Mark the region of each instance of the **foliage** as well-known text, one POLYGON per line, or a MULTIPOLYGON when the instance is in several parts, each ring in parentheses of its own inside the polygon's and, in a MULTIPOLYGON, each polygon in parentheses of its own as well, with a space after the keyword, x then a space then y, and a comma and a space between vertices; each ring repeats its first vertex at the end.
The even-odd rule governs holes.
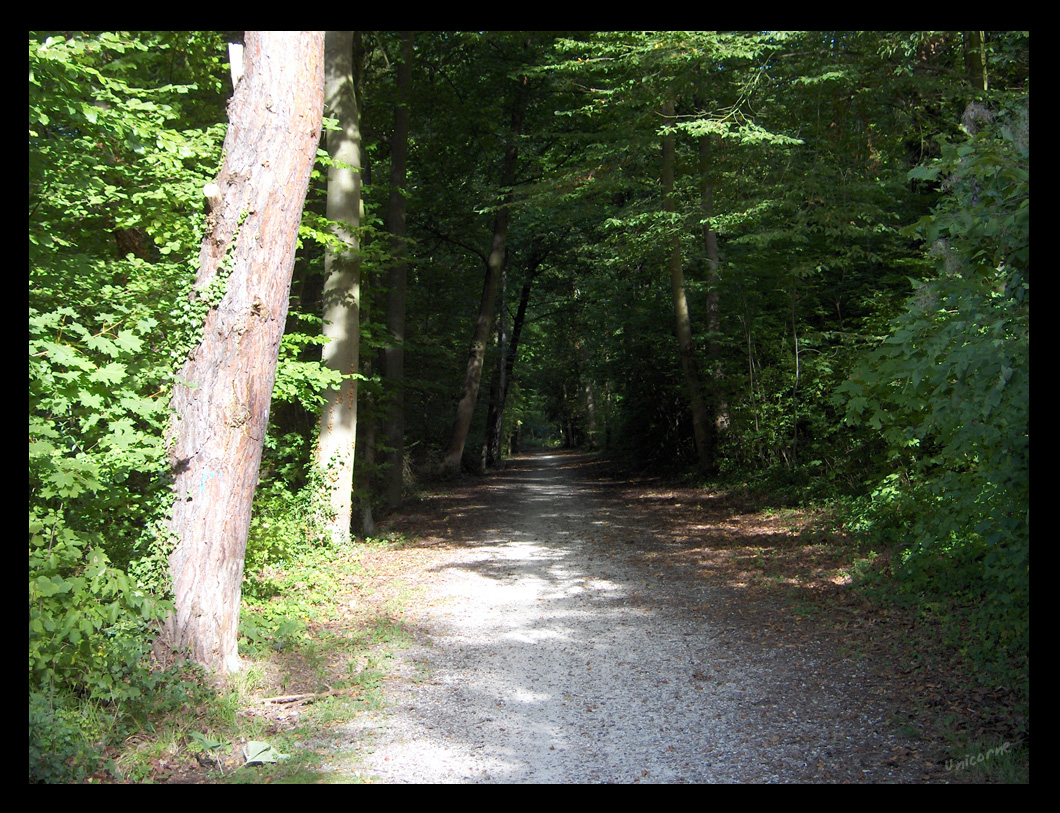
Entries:
POLYGON ((32 700, 30 753, 39 748, 38 781, 68 781, 64 770, 88 758, 71 726, 85 722, 72 709, 93 702, 114 718, 141 713, 157 699, 165 683, 147 664, 153 625, 167 613, 165 551, 156 533, 167 497, 162 446, 177 329, 178 298, 199 240, 201 186, 216 164, 223 125, 201 111, 215 102, 215 90, 173 82, 177 77, 202 72, 183 61, 184 49, 197 43, 195 34, 74 33, 69 35, 29 35, 29 677, 32 700), (192 118, 210 122, 197 127, 179 126, 192 118))
POLYGON ((926 282, 914 281, 914 292, 883 343, 869 354, 839 391, 846 398, 847 420, 880 431, 887 445, 889 472, 879 479, 860 521, 902 551, 902 572, 918 593, 928 589, 963 593, 979 605, 977 655, 986 661, 1027 650, 1029 581, 1029 182, 1028 109, 1024 100, 996 113, 979 108, 979 121, 962 145, 941 141, 941 157, 931 165, 913 170, 910 177, 941 181, 946 195, 935 211, 915 226, 939 265, 938 276, 926 282))
POLYGON ((251 525, 244 568, 248 576, 246 587, 254 594, 270 593, 274 586, 266 575, 270 567, 283 565, 298 558, 302 554, 326 543, 330 537, 326 530, 330 504, 326 498, 326 490, 322 488, 323 474, 310 467, 306 484, 295 493, 290 492, 279 482, 272 483, 257 494, 251 525))
MULTIPOLYGON (((319 360, 301 360, 307 348, 323 346, 328 340, 317 334, 290 330, 285 332, 281 342, 280 359, 272 398, 278 402, 298 403, 308 409, 314 409, 323 403, 322 392, 338 386, 342 380, 342 374, 323 366, 319 360)), ((291 318, 300 322, 319 325, 321 319, 297 312, 291 318)))
POLYGON ((95 769, 99 759, 99 752, 84 740, 81 730, 81 716, 72 708, 55 709, 46 696, 38 692, 31 692, 29 698, 29 749, 28 759, 30 784, 41 784, 64 783, 81 781, 95 769))
POLYGON ((30 37, 30 253, 30 480, 32 505, 62 514, 65 527, 87 534, 98 534, 105 553, 123 569, 151 545, 163 480, 159 477, 161 445, 177 330, 174 318, 192 252, 197 252, 200 190, 220 150, 220 126, 179 130, 168 126, 193 107, 193 86, 156 83, 152 88, 132 85, 130 79, 177 72, 170 60, 178 42, 107 32, 96 35, 30 37))
POLYGON ((38 691, 75 687, 86 696, 105 701, 122 701, 141 696, 139 673, 146 668, 145 658, 151 622, 162 619, 168 608, 165 602, 157 602, 136 587, 124 572, 111 566, 101 549, 87 549, 86 542, 54 515, 43 515, 30 522, 29 663, 31 688, 38 691))

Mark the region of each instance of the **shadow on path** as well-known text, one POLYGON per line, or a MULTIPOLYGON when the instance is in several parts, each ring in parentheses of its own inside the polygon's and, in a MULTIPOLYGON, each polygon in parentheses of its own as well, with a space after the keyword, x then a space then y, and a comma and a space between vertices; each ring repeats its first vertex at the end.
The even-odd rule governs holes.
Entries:
MULTIPOLYGON (((791 644, 775 633, 782 613, 775 608, 750 608, 733 584, 695 578, 651 558, 672 543, 652 525, 661 509, 630 500, 621 483, 601 478, 599 465, 588 457, 566 454, 523 455, 486 481, 458 481, 411 517, 428 531, 419 543, 444 549, 445 554, 431 570, 430 590, 419 619, 428 642, 407 656, 426 680, 396 686, 394 712, 368 764, 386 782, 665 782, 922 781, 923 767, 893 755, 913 753, 885 724, 882 710, 855 664, 820 661, 821 647, 812 641, 791 644)), ((711 504, 709 495, 700 495, 700 506, 711 504)))

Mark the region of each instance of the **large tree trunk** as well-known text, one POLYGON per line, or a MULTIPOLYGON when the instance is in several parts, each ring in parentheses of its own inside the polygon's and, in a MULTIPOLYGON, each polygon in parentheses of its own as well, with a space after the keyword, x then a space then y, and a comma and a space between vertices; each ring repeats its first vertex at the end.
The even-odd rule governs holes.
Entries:
MULTIPOLYGON (((463 387, 458 404, 448 451, 442 465, 443 471, 458 473, 476 404, 487 342, 491 332, 494 308, 504 257, 510 213, 504 192, 500 207, 495 216, 494 227, 479 311, 471 342, 463 387)), ((526 102, 526 92, 524 84, 517 92, 511 119, 511 135, 505 154, 501 177, 501 188, 509 191, 514 184, 518 155, 518 139, 521 133, 526 102)))
POLYGON ((213 203, 192 298, 208 306, 199 343, 182 366, 171 403, 175 414, 169 448, 174 480, 175 500, 169 527, 177 542, 170 556, 175 608, 158 643, 215 670, 238 671, 237 638, 244 558, 253 496, 258 476, 281 338, 284 331, 299 223, 321 130, 323 74, 323 32, 246 32, 243 75, 231 100, 222 169, 208 195, 213 203))
POLYGON ((339 543, 350 538, 357 425, 357 380, 360 338, 360 270, 356 232, 359 225, 361 199, 359 110, 354 75, 354 31, 329 31, 326 36, 325 103, 329 116, 338 120, 340 129, 327 132, 327 148, 333 162, 328 170, 327 217, 332 223, 332 232, 341 247, 328 247, 325 257, 325 280, 323 296, 324 335, 331 340, 322 349, 322 359, 325 365, 347 376, 339 389, 328 391, 321 414, 319 438, 316 453, 317 465, 325 472, 332 512, 328 526, 332 541, 339 543))
MULTIPOLYGON (((689 311, 685 289, 679 231, 675 228, 670 241, 669 269, 679 351, 682 368, 691 403, 695 444, 699 464, 702 469, 708 470, 712 464, 710 453, 709 421, 706 403, 703 395, 694 352, 689 311)), ((662 147, 663 157, 662 179, 664 211, 669 214, 676 214, 676 203, 674 199, 675 167, 675 134, 670 131, 664 135, 662 147)), ((664 104, 663 116, 669 122, 674 121, 674 105, 671 100, 664 104)))
POLYGON ((387 223, 393 262, 387 270, 386 321, 389 343, 381 351, 383 377, 388 386, 388 399, 385 436, 387 446, 383 493, 385 504, 392 508, 400 504, 403 492, 404 452, 404 345, 407 279, 405 194, 410 116, 408 97, 410 89, 414 38, 413 32, 402 32, 402 59, 397 68, 397 85, 398 101, 394 113, 394 128, 391 140, 391 168, 387 223))

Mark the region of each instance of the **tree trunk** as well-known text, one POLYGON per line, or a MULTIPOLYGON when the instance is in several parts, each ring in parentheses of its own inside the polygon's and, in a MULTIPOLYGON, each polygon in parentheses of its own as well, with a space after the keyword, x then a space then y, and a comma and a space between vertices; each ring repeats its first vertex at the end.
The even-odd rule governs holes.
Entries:
POLYGON ((175 608, 158 643, 213 670, 238 671, 237 636, 244 560, 253 496, 259 471, 281 338, 284 330, 299 224, 321 130, 323 74, 323 32, 246 32, 243 75, 231 100, 222 169, 209 196, 215 201, 207 224, 212 230, 203 241, 192 299, 208 306, 199 343, 184 363, 171 401, 175 416, 169 438, 175 500, 168 527, 177 543, 170 556, 175 608))
POLYGON ((598 448, 597 438, 598 434, 596 400, 594 392, 594 382, 589 372, 590 368, 590 358, 587 343, 583 338, 574 342, 580 368, 581 389, 583 393, 586 419, 585 438, 589 449, 594 450, 598 448))
POLYGON ((325 105, 329 116, 338 120, 340 129, 327 132, 327 148, 333 162, 328 170, 327 215, 340 248, 329 246, 325 256, 325 280, 323 296, 324 335, 331 340, 322 349, 322 359, 325 365, 347 376, 338 390, 329 391, 321 415, 316 457, 317 466, 325 472, 332 512, 328 525, 332 541, 338 543, 350 539, 353 481, 357 427, 357 383, 360 337, 360 270, 356 232, 359 225, 361 199, 359 110, 353 69, 355 31, 329 31, 326 36, 325 105))
MULTIPOLYGON (((682 368, 691 403, 695 444, 700 467, 708 471, 712 464, 710 449, 708 413, 699 378, 694 352, 689 311, 686 296, 680 242, 680 232, 675 228, 670 239, 669 271, 679 351, 682 368)), ((667 214, 676 214, 676 203, 674 199, 675 158, 675 134, 671 131, 663 135, 663 166, 662 170, 663 208, 667 214)), ((674 121, 674 103, 668 100, 664 106, 663 116, 669 122, 674 121)))
POLYGON ((987 91, 989 87, 987 64, 985 52, 985 31, 963 31, 963 55, 967 80, 972 87, 983 92, 987 91))
POLYGON ((414 37, 413 32, 402 32, 402 59, 397 68, 397 87, 398 101, 394 111, 394 128, 391 140, 391 171, 387 223, 393 262, 387 270, 386 323, 389 344, 382 349, 382 374, 387 386, 388 401, 384 433, 387 447, 384 476, 383 500, 391 509, 401 503, 403 491, 404 453, 404 348, 407 278, 405 194, 410 116, 408 99, 411 83, 414 37))
POLYGON ((706 323, 706 354, 709 367, 710 383, 708 397, 709 418, 708 429, 708 470, 713 471, 717 468, 718 438, 728 425, 728 410, 723 388, 723 376, 719 340, 721 334, 719 293, 720 285, 720 263, 717 236, 711 222, 713 211, 713 187, 710 180, 710 137, 703 135, 699 141, 701 207, 703 216, 704 248, 707 268, 706 323))
POLYGON ((500 459, 500 439, 503 423, 503 399, 507 384, 507 363, 509 339, 507 313, 507 262, 502 265, 501 283, 500 322, 498 334, 498 356, 494 371, 490 389, 490 398, 487 412, 486 429, 482 457, 482 466, 484 470, 496 466, 500 459))
POLYGON ((494 307, 504 259, 510 212, 507 202, 508 192, 514 184, 518 153, 518 139, 521 132, 526 101, 525 84, 517 92, 511 122, 511 136, 505 154, 501 177, 502 200, 495 217, 493 234, 478 316, 470 347, 464 383, 458 404, 448 451, 442 465, 443 471, 454 473, 460 470, 461 462, 478 394, 487 341, 491 332, 494 307))
POLYGON ((460 470, 463 453, 474 412, 484 361, 486 344, 492 328, 492 319, 503 259, 508 221, 508 211, 504 208, 495 218, 494 235, 488 261, 479 311, 471 342, 463 387, 459 399, 448 451, 442 465, 443 471, 454 473, 460 470))
POLYGON ((508 341, 502 343, 502 357, 495 376, 498 391, 495 399, 492 393, 489 415, 487 422, 486 457, 486 466, 496 465, 500 458, 503 438, 501 436, 506 399, 513 372, 533 281, 537 274, 541 259, 535 259, 532 264, 522 290, 516 314, 508 341))

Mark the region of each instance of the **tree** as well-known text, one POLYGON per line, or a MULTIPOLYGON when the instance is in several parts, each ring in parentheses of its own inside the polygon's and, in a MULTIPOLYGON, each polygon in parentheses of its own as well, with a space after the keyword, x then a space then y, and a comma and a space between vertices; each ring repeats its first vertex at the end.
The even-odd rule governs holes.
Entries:
POLYGON ((169 450, 175 497, 168 527, 177 542, 169 558, 173 581, 174 609, 158 642, 215 670, 238 671, 237 636, 244 557, 280 343, 284 328, 300 218, 322 125, 324 32, 246 32, 243 75, 231 99, 223 163, 215 182, 205 190, 212 205, 200 253, 196 278, 187 303, 190 326, 199 334, 180 370, 171 405, 174 413, 169 450))
MULTIPOLYGON (((713 188, 715 179, 724 176, 708 162, 716 160, 707 139, 719 139, 754 152, 759 161, 766 149, 798 143, 782 132, 770 131, 751 118, 751 93, 772 44, 761 34, 698 32, 599 32, 585 40, 560 41, 569 59, 557 67, 574 79, 584 101, 572 111, 584 129, 597 128, 597 166, 584 179, 607 178, 606 195, 593 196, 599 222, 602 266, 627 279, 661 268, 670 282, 670 324, 677 338, 676 347, 651 351, 670 354, 680 369, 681 413, 660 415, 659 406, 678 401, 658 397, 662 383, 633 373, 640 361, 614 371, 622 377, 615 383, 623 393, 629 428, 645 442, 650 434, 638 430, 638 425, 668 425, 667 438, 687 437, 700 469, 711 472, 717 468, 717 429, 726 422, 726 399, 719 386, 721 365, 720 268, 713 188), (711 385, 706 387, 700 373, 700 345, 693 327, 702 306, 706 314, 706 343, 711 385), (663 149, 662 182, 645 182, 659 176, 658 165, 649 164, 644 157, 657 155, 660 136, 663 149), (642 403, 660 418, 632 415, 631 408, 642 403), (700 146, 698 157, 689 148, 688 135, 700 146), (622 140, 612 137, 617 130, 627 135, 622 140), (644 383, 646 392, 633 394, 644 383)), ((641 313, 610 317, 627 341, 642 341, 641 313)), ((639 454, 673 460, 675 449, 640 449, 639 454)), ((616 290, 604 290, 603 308, 617 309, 616 290)), ((642 297, 634 307, 642 311, 655 305, 654 297, 642 297)), ((661 376, 672 360, 658 357, 652 359, 661 376)), ((746 200, 722 201, 727 206, 754 206, 746 200)), ((658 315, 646 319, 655 333, 658 315)))
POLYGON ((360 220, 361 195, 360 118, 354 71, 355 31, 329 32, 326 37, 326 69, 325 102, 329 114, 338 120, 338 128, 327 132, 327 146, 331 161, 328 168, 327 215, 334 240, 328 245, 325 256, 324 313, 324 334, 329 340, 321 352, 325 365, 344 376, 341 386, 329 392, 321 413, 316 458, 317 467, 325 473, 325 482, 330 494, 332 514, 327 522, 333 542, 349 539, 351 523, 353 482, 357 429, 357 377, 360 358, 360 271, 356 233, 360 220))
POLYGON ((706 429, 704 458, 708 469, 715 469, 717 465, 718 438, 728 421, 727 408, 722 389, 723 368, 720 359, 720 264, 717 233, 712 223, 713 210, 713 185, 710 178, 711 160, 710 135, 699 136, 699 168, 700 194, 703 222, 704 254, 706 266, 706 315, 705 336, 710 377, 708 425, 706 429))
MULTIPOLYGON (((694 437, 699 467, 708 472, 714 465, 712 457, 712 427, 701 385, 695 356, 682 260, 680 233, 676 229, 669 238, 670 252, 668 265, 680 359, 691 406, 694 437)), ((662 179, 663 211, 673 216, 676 212, 676 203, 674 199, 675 147, 675 134, 672 128, 674 117, 674 104, 671 99, 664 104, 663 118, 668 128, 662 138, 662 179)))
POLYGON ((391 237, 390 245, 393 259, 387 269, 386 320, 389 341, 381 352, 384 379, 391 384, 384 434, 387 442, 385 481, 383 499, 392 508, 400 503, 403 489, 405 408, 404 379, 406 302, 408 265, 406 245, 406 204, 408 139, 410 122, 409 95, 414 54, 414 31, 401 33, 401 59, 397 71, 397 100, 394 107, 394 125, 391 140, 391 166, 387 224, 391 237))
POLYGON ((483 465, 487 468, 495 466, 500 461, 502 453, 502 435, 505 405, 515 363, 532 287, 533 281, 544 258, 544 253, 533 256, 521 293, 516 314, 510 332, 507 323, 507 307, 502 298, 501 323, 498 346, 499 352, 491 384, 490 402, 487 414, 486 433, 483 449, 483 465))
POLYGON ((481 379, 487 341, 491 333, 495 303, 505 257, 507 234, 511 218, 510 191, 515 184, 519 150, 519 138, 522 132, 528 98, 528 79, 523 75, 510 103, 510 131, 502 163, 501 182, 502 195, 496 212, 490 249, 486 259, 486 270, 479 309, 470 345, 463 386, 458 403, 447 453, 442 465, 443 470, 454 472, 459 471, 464 449, 474 412, 481 379))

